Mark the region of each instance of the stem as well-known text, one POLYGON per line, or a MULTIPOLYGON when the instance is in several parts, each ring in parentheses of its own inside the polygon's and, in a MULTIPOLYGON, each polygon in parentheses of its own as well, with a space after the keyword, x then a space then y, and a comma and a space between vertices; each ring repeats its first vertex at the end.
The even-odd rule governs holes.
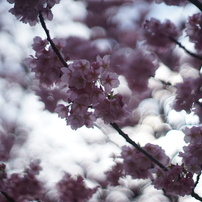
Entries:
POLYGON ((156 159, 141 147, 135 142, 131 139, 130 139, 128 135, 124 133, 116 123, 111 123, 110 125, 124 138, 127 142, 134 146, 137 150, 141 152, 146 156, 157 165, 162 169, 165 171, 169 170, 168 169, 156 159))
POLYGON ((184 47, 186 46, 184 46, 179 42, 175 39, 171 37, 169 37, 170 40, 175 43, 187 53, 193 57, 197 59, 202 60, 202 56, 200 56, 191 52, 184 47))
POLYGON ((55 45, 50 36, 49 30, 47 28, 43 17, 41 13, 39 13, 39 17, 41 25, 43 28, 46 34, 47 38, 47 39, 51 45, 51 46, 58 58, 61 62, 63 66, 68 67, 67 63, 65 61, 60 52, 55 45))
POLYGON ((187 0, 196 6, 201 12, 202 10, 202 4, 197 0, 187 0))
POLYGON ((192 191, 191 196, 200 201, 202 201, 202 199, 199 195, 194 192, 194 190, 199 182, 201 174, 201 173, 197 175, 197 177, 196 181, 194 185, 194 187, 192 191))
POLYGON ((191 194, 191 196, 200 201, 202 201, 202 197, 199 196, 199 195, 194 192, 194 189, 191 194))
POLYGON ((196 187, 200 179, 201 173, 197 175, 197 178, 195 183, 194 188, 196 187))

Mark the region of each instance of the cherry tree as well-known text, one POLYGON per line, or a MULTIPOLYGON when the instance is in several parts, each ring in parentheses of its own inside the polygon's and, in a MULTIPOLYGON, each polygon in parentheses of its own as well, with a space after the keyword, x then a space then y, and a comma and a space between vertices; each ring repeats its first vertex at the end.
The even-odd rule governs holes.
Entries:
MULTIPOLYGON (((20 145, 27 138, 16 138, 13 134, 20 126, 1 117, 0 180, 1 201, 17 202, 22 201, 40 201, 49 202, 62 201, 66 202, 81 201, 118 201, 142 201, 147 199, 137 197, 144 194, 145 187, 149 186, 158 190, 158 201, 178 201, 184 199, 202 201, 202 194, 199 189, 202 161, 201 155, 202 131, 201 123, 202 117, 201 87, 202 43, 200 39, 202 24, 202 2, 198 0, 141 0, 112 0, 108 1, 98 0, 86 0, 80 1, 86 10, 84 17, 76 20, 89 30, 88 39, 76 36, 60 37, 52 37, 51 30, 47 25, 48 21, 54 22, 54 14, 53 9, 63 1, 57 0, 26 1, 18 0, 6 0, 13 6, 9 11, 20 21, 30 26, 40 25, 47 38, 39 36, 34 36, 32 47, 34 53, 29 57, 24 58, 24 74, 10 74, 6 71, 2 72, 0 76, 8 82, 13 82, 26 91, 31 88, 44 104, 46 110, 52 113, 56 113, 74 130, 84 127, 91 128, 98 127, 104 132, 105 128, 124 139, 125 145, 121 146, 119 154, 113 154, 113 165, 105 171, 103 179, 89 178, 86 174, 74 176, 66 172, 61 180, 56 183, 54 189, 50 191, 46 184, 38 177, 43 168, 38 159, 32 160, 23 173, 15 172, 9 172, 8 163, 10 159, 10 151, 16 144, 20 145), (157 144, 159 139, 164 139, 170 130, 178 130, 183 132, 185 145, 180 151, 176 151, 174 155, 168 155, 165 149, 157 144), (183 14, 179 20, 175 22, 169 19, 161 20, 152 16, 152 11, 157 11, 163 4, 165 9, 181 9, 183 14), (154 141, 141 144, 129 132, 140 128, 146 124, 152 118, 151 135, 154 141), (197 120, 193 123, 187 122, 176 123, 170 120, 170 111, 185 117, 190 117, 197 120), (32 86, 29 82, 24 80, 30 70, 34 75, 32 86), (195 8, 193 13, 186 13, 186 8, 195 8), (162 70, 167 72, 165 76, 162 70), (125 90, 120 89, 124 86, 125 90)), ((144 129, 140 137, 144 140, 144 129)))

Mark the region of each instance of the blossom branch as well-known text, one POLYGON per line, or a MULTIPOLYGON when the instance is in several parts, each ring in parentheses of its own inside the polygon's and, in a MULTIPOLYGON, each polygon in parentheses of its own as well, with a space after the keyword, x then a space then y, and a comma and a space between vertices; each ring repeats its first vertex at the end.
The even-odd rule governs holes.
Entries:
POLYGON ((16 202, 14 199, 9 196, 6 192, 2 191, 0 191, 1 194, 10 202, 16 202))
POLYGON ((192 190, 191 196, 200 201, 202 201, 202 197, 201 197, 197 194, 194 192, 195 187, 196 187, 199 182, 201 174, 201 173, 197 175, 197 177, 196 181, 194 185, 194 188, 192 190))
POLYGON ((195 183, 194 188, 196 187, 200 179, 201 173, 197 175, 197 178, 195 183))
POLYGON ((127 142, 134 146, 137 150, 141 152, 146 156, 157 165, 162 169, 165 171, 169 170, 161 163, 146 151, 135 142, 131 139, 130 139, 128 135, 124 133, 116 123, 111 123, 110 125, 124 138, 127 142))
POLYGON ((202 11, 202 4, 197 0, 187 0, 190 2, 195 5, 198 9, 202 11))
POLYGON ((171 37, 169 37, 170 40, 175 43, 187 53, 193 57, 197 59, 202 60, 202 56, 200 56, 191 52, 184 47, 186 46, 184 46, 179 42, 175 39, 171 37))
POLYGON ((200 197, 196 192, 195 194, 194 189, 191 194, 191 196, 200 201, 202 201, 202 197, 200 197))
POLYGON ((41 25, 43 28, 46 34, 47 38, 47 39, 51 45, 51 46, 58 58, 61 62, 63 65, 63 66, 68 67, 67 63, 65 61, 62 56, 60 52, 55 45, 50 36, 49 30, 47 28, 43 17, 41 13, 39 13, 39 17, 41 25))

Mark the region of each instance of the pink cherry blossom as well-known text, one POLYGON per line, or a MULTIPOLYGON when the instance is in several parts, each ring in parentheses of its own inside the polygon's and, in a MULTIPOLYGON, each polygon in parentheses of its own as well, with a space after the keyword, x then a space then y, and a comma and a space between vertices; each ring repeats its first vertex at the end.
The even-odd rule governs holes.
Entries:
POLYGON ((10 12, 14 15, 21 21, 25 23, 29 23, 31 26, 35 25, 38 21, 38 19, 37 19, 40 12, 43 13, 45 18, 49 20, 52 20, 53 16, 51 11, 50 9, 56 4, 60 2, 60 0, 53 0, 51 1, 47 0, 43 0, 37 1, 27 0, 25 4, 24 0, 14 0, 16 1, 11 0, 7 0, 9 3, 14 4, 14 7, 10 9, 10 12))
POLYGON ((183 132, 185 133, 185 135, 184 139, 186 143, 195 144, 201 144, 202 142, 202 127, 200 126, 195 126, 188 128, 187 126, 184 130, 183 128, 183 132))
POLYGON ((202 97, 202 93, 200 90, 201 82, 202 78, 200 77, 195 78, 189 77, 187 79, 186 77, 182 83, 178 83, 176 87, 177 87, 177 93, 174 105, 174 107, 177 111, 184 110, 189 113, 192 111, 192 108, 197 101, 202 97))
POLYGON ((105 98, 107 99, 101 101, 96 107, 95 105, 95 115, 99 118, 103 119, 106 124, 113 123, 113 122, 122 121, 131 115, 130 114, 130 113, 126 106, 123 102, 122 96, 118 94, 117 95, 110 99, 105 98))
POLYGON ((183 147, 183 152, 180 152, 179 155, 181 157, 183 162, 186 166, 189 171, 195 173, 199 174, 201 172, 202 158, 202 151, 201 147, 202 139, 202 127, 200 126, 195 126, 191 127, 187 127, 183 130, 185 134, 185 135, 184 139, 186 143, 190 143, 188 145, 183 147))
POLYGON ((117 162, 109 171, 105 172, 107 179, 106 178, 106 183, 110 185, 115 186, 119 185, 119 179, 124 176, 125 176, 123 168, 123 163, 117 162))
POLYGON ((188 22, 186 24, 186 33, 188 36, 190 41, 194 43, 195 45, 195 47, 197 51, 200 51, 202 46, 202 41, 200 36, 201 32, 202 24, 202 17, 201 13, 196 13, 198 14, 195 14, 189 17, 188 22))
POLYGON ((106 93, 110 93, 112 89, 118 87, 119 85, 118 75, 115 73, 104 72, 101 76, 101 84, 104 86, 106 93))
POLYGON ((170 20, 166 20, 166 21, 162 23, 159 20, 152 18, 150 20, 146 20, 144 26, 143 35, 145 36, 143 37, 146 41, 144 42, 152 48, 156 49, 165 50, 169 48, 173 48, 175 45, 173 42, 172 44, 169 38, 171 38, 169 37, 176 39, 181 35, 180 31, 170 20))
POLYGON ((194 182, 192 178, 193 176, 193 174, 187 171, 183 166, 177 165, 171 165, 168 171, 165 171, 159 170, 157 173, 156 179, 153 181, 154 187, 161 190, 163 189, 166 193, 167 194, 183 196, 191 194, 192 190, 194 186, 194 182))
MULTIPOLYGON (((32 45, 35 50, 36 51, 35 56, 31 56, 31 57, 26 59, 26 63, 30 66, 31 70, 31 71, 35 73, 35 78, 38 79, 41 84, 46 86, 50 86, 54 84, 55 83, 60 81, 61 73, 61 69, 63 65, 51 47, 47 45, 47 40, 43 40, 39 37, 35 37, 34 40, 34 44, 32 45)), ((56 46, 58 46, 59 50, 62 50, 63 46, 64 46, 63 41, 59 40, 55 40, 56 42, 56 46)), ((64 58, 68 60, 68 57, 64 58)))
POLYGON ((86 201, 87 202, 88 200, 96 190, 96 188, 92 189, 87 187, 85 184, 83 177, 79 176, 71 176, 70 174, 66 173, 65 173, 64 177, 58 182, 56 186, 58 193, 58 199, 61 201, 67 201, 71 202, 75 201, 82 202, 86 201))
POLYGON ((94 122, 99 118, 102 118, 106 124, 117 121, 122 121, 130 115, 129 111, 124 103, 123 104, 122 96, 118 94, 113 96, 113 88, 118 87, 119 83, 117 74, 109 72, 109 55, 102 57, 98 56, 96 61, 90 63, 89 61, 85 60, 76 60, 71 63, 68 68, 64 67, 61 68, 62 74, 61 79, 61 83, 69 88, 66 93, 66 99, 63 99, 68 102, 69 111, 66 110, 65 105, 60 105, 56 108, 56 112, 58 112, 60 117, 62 117, 66 119, 68 125, 72 125, 71 126, 74 130, 84 125, 88 127, 93 127, 94 122), (63 116, 66 112, 66 117, 63 116))
POLYGON ((56 109, 55 107, 55 112, 59 114, 57 115, 61 118, 64 118, 68 116, 69 111, 69 107, 62 104, 58 104, 60 105, 57 105, 56 109))
POLYGON ((103 68, 104 69, 105 69, 109 68, 110 64, 110 56, 109 55, 105 55, 102 59, 100 56, 97 56, 96 61, 98 62, 99 66, 103 68))
MULTIPOLYGON (((152 172, 154 171, 154 167, 157 168, 157 166, 147 157, 142 153, 136 149, 131 147, 123 146, 122 149, 121 157, 122 157, 124 161, 123 164, 123 168, 126 173, 126 174, 130 174, 133 178, 141 179, 152 178, 152 172)), ((147 144, 143 148, 148 152, 155 158, 165 166, 167 166, 169 162, 169 157, 167 156, 166 155, 163 149, 157 145, 147 144)))

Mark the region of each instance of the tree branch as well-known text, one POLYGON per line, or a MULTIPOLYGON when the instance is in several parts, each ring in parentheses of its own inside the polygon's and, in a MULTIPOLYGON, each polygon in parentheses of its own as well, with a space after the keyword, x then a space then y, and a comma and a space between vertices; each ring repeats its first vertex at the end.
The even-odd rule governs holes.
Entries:
POLYGON ((175 39, 171 37, 169 37, 170 40, 175 43, 187 53, 191 56, 197 59, 202 60, 202 56, 200 56, 191 52, 184 47, 186 46, 184 46, 179 42, 175 39))
POLYGON ((156 159, 141 147, 135 142, 131 139, 130 139, 128 135, 124 133, 116 123, 111 123, 110 125, 124 138, 127 142, 134 146, 137 150, 141 152, 146 156, 157 165, 162 169, 165 171, 169 170, 168 169, 156 159))
POLYGON ((194 190, 199 182, 201 174, 201 173, 197 175, 197 177, 196 181, 194 185, 194 188, 192 190, 191 196, 200 201, 202 201, 202 199, 199 195, 194 192, 194 190))
POLYGON ((194 188, 196 187, 200 179, 201 173, 197 175, 197 178, 195 183, 194 188))
POLYGON ((51 45, 51 46, 58 58, 61 62, 63 65, 63 66, 68 67, 68 65, 65 61, 60 52, 55 45, 50 36, 49 30, 47 28, 43 17, 41 13, 39 13, 39 17, 41 25, 43 28, 46 34, 47 38, 47 39, 51 45))
POLYGON ((202 202, 202 197, 201 197, 197 194, 194 192, 194 189, 191 194, 191 196, 198 200, 202 202))

